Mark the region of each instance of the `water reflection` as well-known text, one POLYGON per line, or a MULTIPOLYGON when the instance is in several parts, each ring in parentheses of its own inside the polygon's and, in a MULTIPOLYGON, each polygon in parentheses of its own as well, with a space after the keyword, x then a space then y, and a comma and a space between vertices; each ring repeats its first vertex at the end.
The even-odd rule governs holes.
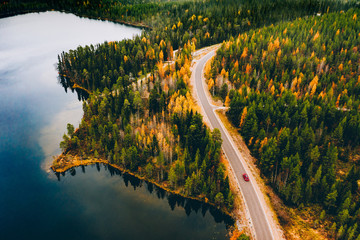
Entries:
POLYGON ((58 75, 55 66, 58 53, 81 46, 129 38, 135 34, 139 34, 141 30, 112 23, 79 18, 70 14, 53 12, 20 15, 0 20, 0 103, 0 240, 25 239, 47 239, 51 236, 52 240, 105 239, 145 239, 149 240, 168 239, 177 240, 188 239, 224 239, 226 234, 225 224, 217 224, 209 214, 204 217, 193 210, 189 216, 185 215, 183 208, 177 207, 177 201, 162 199, 158 199, 157 191, 153 186, 138 182, 133 192, 132 180, 127 180, 129 188, 119 176, 113 178, 103 166, 80 167, 58 176, 62 181, 57 181, 55 175, 42 171, 49 168, 52 156, 60 154, 59 143, 68 123, 78 126, 82 113, 82 105, 74 94, 66 94, 56 80, 58 75), (169 208, 168 201, 173 201, 173 211, 169 208))
MULTIPOLYGON (((109 173, 111 177, 120 177, 127 188, 131 187, 135 190, 142 188, 146 189, 148 193, 157 196, 158 199, 166 200, 171 210, 174 211, 178 207, 184 209, 187 216, 190 216, 192 213, 197 214, 201 213, 202 216, 205 217, 208 211, 216 223, 225 223, 226 227, 228 227, 234 224, 234 220, 229 216, 223 213, 218 209, 210 205, 197 200, 185 198, 179 195, 174 194, 170 193, 159 187, 149 182, 140 179, 129 174, 123 172, 109 165, 96 163, 95 166, 98 172, 100 172, 102 168, 109 173)), ((66 176, 66 174, 70 174, 72 176, 76 176, 77 170, 81 170, 82 173, 86 174, 86 166, 79 166, 81 167, 72 168, 65 172, 61 173, 54 172, 59 182, 61 178, 66 176)))

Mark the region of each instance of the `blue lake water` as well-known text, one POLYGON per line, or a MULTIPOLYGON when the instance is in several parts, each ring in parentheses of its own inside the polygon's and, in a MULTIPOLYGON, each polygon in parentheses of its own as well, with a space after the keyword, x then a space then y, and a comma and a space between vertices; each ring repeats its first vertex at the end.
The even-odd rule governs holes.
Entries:
POLYGON ((214 209, 195 201, 191 201, 171 195, 146 183, 104 166, 98 165, 77 168, 58 178, 49 169, 53 156, 60 153, 59 144, 68 122, 78 126, 82 116, 82 104, 77 99, 77 95, 72 93, 66 94, 64 90, 57 82, 57 73, 55 67, 59 53, 73 49, 80 45, 85 45, 124 39, 142 33, 139 29, 109 22, 92 20, 77 17, 71 14, 53 12, 27 14, 0 19, 0 199, 0 240, 13 239, 226 239, 226 225, 222 215, 214 209))

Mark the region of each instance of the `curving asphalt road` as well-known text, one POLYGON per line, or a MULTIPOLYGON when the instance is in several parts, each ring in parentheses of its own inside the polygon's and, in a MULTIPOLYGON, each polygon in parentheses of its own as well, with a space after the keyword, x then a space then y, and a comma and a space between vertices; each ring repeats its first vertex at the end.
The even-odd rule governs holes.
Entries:
POLYGON ((255 233, 255 239, 262 240, 269 240, 274 238, 267 219, 257 193, 252 183, 252 174, 248 173, 250 179, 249 183, 244 181, 242 174, 246 172, 243 163, 242 156, 237 151, 229 135, 217 116, 214 111, 216 107, 210 104, 209 100, 205 92, 202 75, 205 64, 211 57, 215 55, 215 49, 200 59, 195 66, 192 77, 195 77, 195 88, 202 107, 212 127, 220 130, 223 141, 222 147, 229 161, 237 179, 241 191, 244 198, 248 213, 250 217, 249 221, 252 226, 255 233))

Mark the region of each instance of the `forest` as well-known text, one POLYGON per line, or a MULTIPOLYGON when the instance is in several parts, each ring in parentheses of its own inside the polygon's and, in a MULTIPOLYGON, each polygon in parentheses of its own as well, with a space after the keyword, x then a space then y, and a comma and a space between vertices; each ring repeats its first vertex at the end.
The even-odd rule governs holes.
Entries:
POLYGON ((229 107, 227 115, 234 125, 237 126, 247 145, 257 160, 257 164, 264 176, 287 204, 296 206, 303 205, 320 205, 323 209, 318 221, 322 221, 329 215, 334 223, 328 228, 329 236, 339 239, 355 239, 360 221, 359 187, 360 171, 359 165, 360 155, 359 143, 360 139, 360 32, 359 9, 349 11, 302 18, 243 33, 222 45, 208 70, 208 86, 212 94, 219 96, 229 107))
MULTIPOLYGON (((82 89, 78 93, 81 99, 86 99, 83 103, 84 116, 78 130, 74 132, 74 127, 69 124, 68 131, 60 145, 64 152, 84 158, 92 157, 106 159, 111 163, 118 165, 148 179, 152 179, 159 183, 163 183, 187 196, 192 196, 209 201, 225 209, 231 210, 233 206, 233 197, 223 163, 220 162, 222 142, 220 132, 216 129, 211 132, 204 124, 201 116, 197 111, 187 87, 190 73, 191 52, 194 48, 194 43, 188 42, 177 55, 176 61, 163 66, 164 55, 162 49, 166 51, 166 44, 162 41, 158 47, 149 43, 145 36, 139 37, 132 40, 102 44, 95 47, 79 47, 75 52, 63 53, 59 57, 58 69, 61 83, 65 89, 82 89), (140 78, 134 78, 140 70, 155 68, 158 70, 140 78)), ((66 163, 55 161, 54 165, 61 165, 66 163)))
POLYGON ((144 28, 142 35, 129 40, 102 43, 95 46, 81 46, 76 49, 61 53, 58 58, 59 81, 65 90, 76 91, 83 102, 84 116, 78 129, 68 124, 68 131, 60 145, 65 153, 77 154, 83 158, 94 156, 102 158, 147 178, 166 184, 188 196, 195 196, 212 202, 231 211, 233 204, 233 197, 221 158, 221 137, 218 130, 211 131, 205 126, 188 89, 192 52, 196 49, 225 41, 208 70, 209 88, 213 95, 220 97, 229 108, 228 117, 240 132, 258 162, 258 166, 271 185, 289 206, 318 205, 323 209, 318 221, 329 217, 333 224, 328 227, 329 236, 341 239, 354 239, 358 231, 360 212, 358 185, 360 170, 357 166, 360 130, 359 101, 360 86, 359 67, 359 3, 355 0, 346 1, 336 0, 215 0, 200 1, 136 0, 102 0, 86 1, 64 0, 14 0, 0 2, 0 18, 28 12, 53 10, 70 12, 79 16, 132 24, 144 28))
POLYGON ((11 1, 4 1, 0 6, 0 16, 7 16, 30 11, 39 11, 54 10, 70 12, 80 16, 129 23, 149 29, 152 44, 161 40, 170 42, 175 50, 193 38, 197 39, 196 48, 217 44, 232 37, 236 37, 238 33, 282 21, 294 19, 298 17, 348 9, 359 4, 356 0, 343 1, 339 0, 243 0, 239 1, 229 0, 184 0, 180 1, 156 0, 98 0, 86 1, 64 0, 55 1, 37 0, 15 0, 11 1))
MULTIPOLYGON (((190 76, 189 68, 191 59, 191 52, 197 48, 219 42, 250 28, 269 23, 269 17, 274 22, 319 11, 328 11, 330 7, 339 7, 337 1, 329 1, 328 5, 322 3, 301 1, 296 3, 307 7, 302 10, 291 2, 273 2, 267 1, 251 2, 245 1, 241 7, 232 1, 224 1, 219 6, 218 1, 150 2, 147 4, 162 5, 155 20, 147 21, 145 12, 135 21, 142 21, 151 27, 151 31, 144 32, 142 36, 129 40, 99 44, 95 46, 80 47, 60 55, 58 64, 59 80, 65 89, 76 90, 81 100, 89 99, 84 105, 84 118, 75 135, 70 131, 61 144, 64 150, 81 149, 80 155, 92 155, 103 158, 150 178, 154 177, 158 182, 167 181, 174 187, 183 186, 187 195, 205 196, 213 202, 231 207, 233 197, 229 190, 229 183, 224 174, 225 169, 219 162, 221 144, 209 141, 210 131, 204 126, 200 115, 189 107, 190 98, 187 87, 187 82, 190 76), (174 50, 184 43, 182 53, 175 63, 174 69, 168 68, 164 70, 165 60, 172 60, 174 50), (215 26, 215 22, 224 22, 227 27, 215 26), (182 114, 175 109, 187 108, 182 114), (290 15, 285 9, 292 9, 294 13, 290 15), (239 19, 243 19, 242 25, 237 24, 239 19), (164 129, 158 134, 159 126, 164 129), (150 130, 144 127, 153 126, 150 130), (176 18, 164 17, 166 15, 176 18), (263 17, 268 14, 268 18, 263 17)), ((76 7, 77 14, 98 15, 99 8, 89 6, 93 3, 76 7)), ((113 19, 110 13, 116 10, 110 1, 100 3, 100 9, 105 8, 100 15, 104 18, 113 19)), ((139 17, 139 12, 128 12, 127 17, 139 17)), ((121 7, 129 8, 133 5, 124 3, 121 7)), ((149 10, 145 5, 139 3, 138 7, 149 10)), ((216 131, 215 136, 221 139, 220 134, 216 131)), ((343 9, 349 5, 341 5, 343 9)), ((72 6, 65 3, 64 7, 72 6)), ((124 18, 131 21, 136 19, 124 18)))

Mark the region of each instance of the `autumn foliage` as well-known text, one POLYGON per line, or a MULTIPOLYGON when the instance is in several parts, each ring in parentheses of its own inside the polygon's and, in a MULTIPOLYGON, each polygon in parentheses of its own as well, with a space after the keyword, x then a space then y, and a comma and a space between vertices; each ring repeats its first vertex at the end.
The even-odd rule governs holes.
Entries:
POLYGON ((230 108, 227 114, 235 126, 239 127, 240 132, 252 153, 257 159, 257 164, 263 174, 286 203, 293 206, 316 204, 320 206, 332 221, 339 239, 353 239, 360 223, 360 205, 358 199, 359 191, 360 169, 357 162, 359 154, 360 136, 360 73, 359 69, 360 55, 359 49, 360 43, 360 21, 356 20, 360 10, 353 9, 346 12, 333 13, 286 22, 241 34, 236 39, 232 38, 223 44, 212 62, 210 79, 223 79, 224 73, 228 72, 228 81, 236 90, 229 90, 230 108))

